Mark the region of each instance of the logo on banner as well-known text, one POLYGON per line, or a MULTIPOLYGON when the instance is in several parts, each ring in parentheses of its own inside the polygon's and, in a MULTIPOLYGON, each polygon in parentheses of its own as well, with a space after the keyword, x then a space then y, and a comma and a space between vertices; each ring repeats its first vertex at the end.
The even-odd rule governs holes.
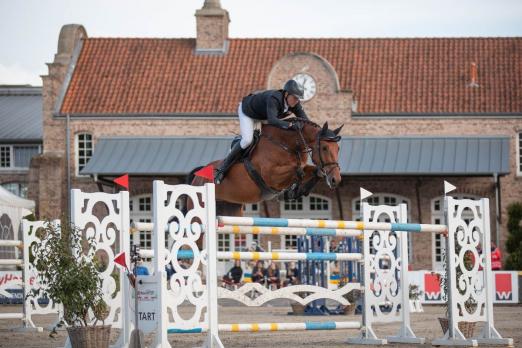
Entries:
POLYGON ((440 275, 436 273, 424 273, 424 287, 425 299, 427 302, 432 301, 438 301, 442 300, 441 291, 439 280, 440 275))
POLYGON ((508 301, 512 300, 512 275, 509 273, 495 273, 496 295, 496 301, 508 301))

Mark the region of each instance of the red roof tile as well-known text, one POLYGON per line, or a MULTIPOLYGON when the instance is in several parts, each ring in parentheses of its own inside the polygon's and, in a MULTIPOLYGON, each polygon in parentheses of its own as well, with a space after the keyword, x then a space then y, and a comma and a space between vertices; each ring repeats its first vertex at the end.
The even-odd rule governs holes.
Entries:
POLYGON ((157 39, 89 38, 85 41, 61 108, 62 113, 80 114, 167 113, 234 113, 239 99, 253 90, 265 89, 268 75, 275 62, 290 52, 313 52, 327 59, 337 71, 341 88, 353 90, 358 104, 357 113, 498 113, 522 112, 522 38, 450 38, 406 39, 231 39, 228 54, 220 55, 194 55, 195 39, 157 39), (469 88, 471 62, 477 62, 479 88, 469 88))

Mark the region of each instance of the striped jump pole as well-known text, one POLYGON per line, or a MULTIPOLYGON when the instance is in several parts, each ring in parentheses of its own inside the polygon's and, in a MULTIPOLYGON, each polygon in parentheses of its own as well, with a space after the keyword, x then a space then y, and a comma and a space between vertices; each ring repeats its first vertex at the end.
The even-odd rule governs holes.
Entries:
POLYGON ((280 227, 258 226, 223 225, 218 227, 217 232, 220 233, 245 234, 264 235, 283 235, 306 236, 327 236, 352 237, 356 237, 361 235, 363 231, 346 229, 328 228, 304 227, 280 227))
POLYGON ((447 226, 443 225, 429 224, 388 223, 374 222, 348 221, 323 220, 303 219, 268 218, 246 217, 238 217, 220 216, 218 219, 219 225, 245 226, 272 227, 289 227, 339 229, 346 230, 371 230, 413 232, 438 233, 447 233, 447 226))
MULTIPOLYGON (((307 322, 291 323, 247 323, 225 324, 219 324, 219 332, 255 332, 278 331, 300 331, 323 330, 355 329, 361 329, 361 322, 352 321, 348 322, 341 322, 331 321, 317 322, 305 321, 307 322)), ((193 333, 206 332, 206 328, 196 329, 183 329, 169 328, 167 333, 193 333)))
MULTIPOLYGON (((242 234, 265 235, 283 235, 306 236, 328 236, 332 237, 336 236, 341 237, 356 237, 362 235, 362 231, 353 229, 326 228, 310 227, 281 227, 263 226, 225 225, 223 226, 218 226, 217 231, 218 233, 229 234, 242 234)), ((134 222, 132 228, 136 231, 153 231, 153 223, 134 222)))
MULTIPOLYGON (((317 252, 303 253, 281 252, 217 252, 217 259, 236 260, 263 260, 302 261, 310 261, 314 260, 329 261, 360 261, 364 257, 359 253, 327 253, 317 252)), ((176 255, 178 259, 194 259, 194 254, 192 250, 178 250, 176 255)), ((147 249, 140 249, 139 253, 142 258, 152 258, 155 254, 153 250, 147 249)))

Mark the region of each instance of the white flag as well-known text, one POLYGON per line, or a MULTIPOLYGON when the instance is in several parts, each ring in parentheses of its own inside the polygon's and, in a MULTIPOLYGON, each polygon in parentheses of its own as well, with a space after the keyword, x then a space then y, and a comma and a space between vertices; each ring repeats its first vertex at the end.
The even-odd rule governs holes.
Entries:
POLYGON ((455 186, 450 183, 446 181, 444 181, 444 190, 445 194, 446 194, 456 189, 456 186, 455 186))
POLYGON ((373 195, 373 193, 361 187, 360 190, 361 201, 373 195))

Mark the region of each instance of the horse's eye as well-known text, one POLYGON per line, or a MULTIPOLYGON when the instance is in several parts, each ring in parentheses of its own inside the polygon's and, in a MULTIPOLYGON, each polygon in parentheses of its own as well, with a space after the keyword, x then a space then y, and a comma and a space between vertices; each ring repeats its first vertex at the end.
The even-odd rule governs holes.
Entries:
POLYGON ((323 151, 327 151, 328 149, 328 148, 325 144, 322 148, 323 151))

